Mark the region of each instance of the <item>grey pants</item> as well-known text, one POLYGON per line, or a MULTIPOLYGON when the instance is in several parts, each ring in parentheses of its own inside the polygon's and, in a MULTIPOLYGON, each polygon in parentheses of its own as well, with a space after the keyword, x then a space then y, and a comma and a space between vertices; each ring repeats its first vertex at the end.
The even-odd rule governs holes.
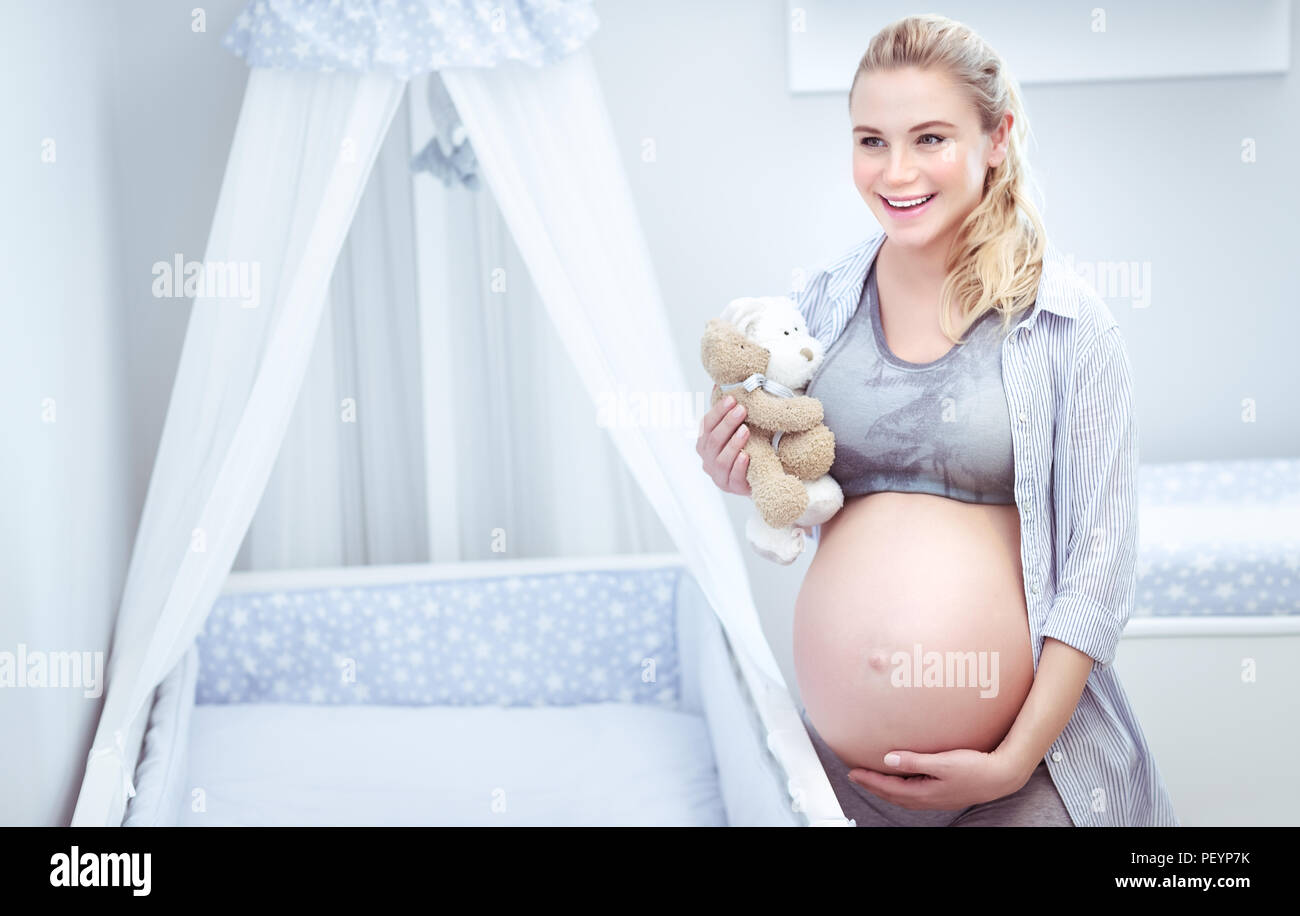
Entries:
POLYGON ((1026 784, 1014 794, 958 810, 908 809, 886 801, 848 778, 850 767, 836 755, 815 730, 805 711, 801 710, 804 724, 846 817, 854 820, 859 827, 901 826, 908 827, 941 826, 1074 826, 1044 762, 1040 762, 1026 784))

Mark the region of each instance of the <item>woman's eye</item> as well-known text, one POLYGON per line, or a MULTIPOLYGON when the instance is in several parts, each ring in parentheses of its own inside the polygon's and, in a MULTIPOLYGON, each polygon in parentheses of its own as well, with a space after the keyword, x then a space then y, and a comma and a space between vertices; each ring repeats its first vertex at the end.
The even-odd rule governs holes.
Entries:
MULTIPOLYGON (((945 138, 932 134, 926 134, 921 136, 918 140, 923 140, 928 137, 936 140, 937 142, 933 144, 929 143, 923 143, 921 144, 931 146, 940 145, 945 142, 945 138)), ((881 139, 877 137, 864 137, 859 143, 870 148, 880 148, 868 141, 881 139)))

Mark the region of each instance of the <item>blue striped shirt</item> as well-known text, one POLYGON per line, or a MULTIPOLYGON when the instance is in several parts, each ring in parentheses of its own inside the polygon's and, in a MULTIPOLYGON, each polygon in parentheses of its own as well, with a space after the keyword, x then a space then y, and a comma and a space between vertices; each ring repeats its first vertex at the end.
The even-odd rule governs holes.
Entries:
MULTIPOLYGON (((1001 345, 1003 384, 1011 419, 1015 480, 1014 492, 1021 522, 1021 555, 1035 671, 1047 636, 1092 656, 1095 662, 1075 711, 1044 759, 1075 826, 1179 826, 1170 798, 1113 664, 1118 640, 1134 606, 1138 541, 1137 489, 1138 439, 1129 360, 1118 324, 1104 302, 1064 261, 1058 249, 1048 241, 1035 309, 1020 315, 1001 345)), ((859 306, 865 278, 886 235, 879 230, 814 273, 802 289, 791 292, 813 335, 829 350, 859 306)))

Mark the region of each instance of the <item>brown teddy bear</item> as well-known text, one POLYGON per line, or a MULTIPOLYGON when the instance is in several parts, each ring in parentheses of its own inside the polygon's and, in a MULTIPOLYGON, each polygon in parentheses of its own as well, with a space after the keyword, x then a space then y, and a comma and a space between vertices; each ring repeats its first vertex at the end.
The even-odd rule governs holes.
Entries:
POLYGON ((834 434, 824 425, 820 401, 802 394, 825 355, 821 343, 808 333, 801 313, 787 296, 733 299, 720 318, 709 319, 701 343, 701 360, 715 384, 711 404, 730 394, 745 410, 750 435, 743 451, 749 455, 747 478, 757 512, 746 524, 747 539, 758 554, 786 566, 804 550, 804 533, 795 525, 812 526, 828 520, 843 504, 843 492, 828 472, 834 461, 834 434))

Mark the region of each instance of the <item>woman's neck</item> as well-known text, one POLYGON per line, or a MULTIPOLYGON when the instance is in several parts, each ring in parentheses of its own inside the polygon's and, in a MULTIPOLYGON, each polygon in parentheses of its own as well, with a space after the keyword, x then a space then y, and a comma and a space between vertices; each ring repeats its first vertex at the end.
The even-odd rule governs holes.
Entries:
POLYGON ((906 299, 913 301, 937 301, 947 275, 946 266, 947 250, 945 242, 934 243, 921 249, 896 245, 887 237, 877 255, 877 284, 883 279, 885 285, 902 293, 906 299))

